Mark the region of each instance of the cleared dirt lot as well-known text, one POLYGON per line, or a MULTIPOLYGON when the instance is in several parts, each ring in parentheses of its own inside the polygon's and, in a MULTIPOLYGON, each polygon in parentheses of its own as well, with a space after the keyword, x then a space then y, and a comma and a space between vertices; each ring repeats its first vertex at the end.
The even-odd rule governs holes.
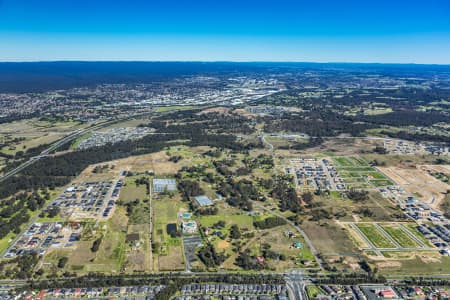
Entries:
POLYGON ((422 165, 418 166, 419 169, 425 171, 435 172, 439 173, 450 174, 450 165, 422 165))
POLYGON ((335 253, 342 254, 348 254, 350 253, 355 254, 360 252, 354 245, 351 240, 347 235, 346 231, 340 226, 331 221, 329 224, 323 224, 323 226, 318 225, 316 222, 306 221, 302 223, 302 229, 306 231, 307 235, 309 236, 313 243, 320 252, 324 254, 331 254, 335 253))
MULTIPOLYGON (((439 204, 445 197, 445 193, 450 189, 450 185, 447 184, 439 180, 428 174, 425 168, 431 166, 419 166, 416 168, 384 167, 378 167, 378 169, 393 180, 396 184, 401 186, 406 191, 412 194, 420 195, 421 200, 431 205, 432 207, 437 208, 439 204)), ((434 166, 441 168, 444 166, 434 166)))

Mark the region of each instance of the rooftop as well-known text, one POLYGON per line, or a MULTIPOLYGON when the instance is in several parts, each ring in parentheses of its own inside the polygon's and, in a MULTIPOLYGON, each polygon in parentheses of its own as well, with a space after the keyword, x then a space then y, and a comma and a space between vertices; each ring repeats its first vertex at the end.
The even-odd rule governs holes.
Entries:
POLYGON ((210 199, 205 195, 199 195, 201 196, 196 196, 195 199, 198 204, 198 205, 203 206, 210 206, 214 204, 212 200, 210 199))

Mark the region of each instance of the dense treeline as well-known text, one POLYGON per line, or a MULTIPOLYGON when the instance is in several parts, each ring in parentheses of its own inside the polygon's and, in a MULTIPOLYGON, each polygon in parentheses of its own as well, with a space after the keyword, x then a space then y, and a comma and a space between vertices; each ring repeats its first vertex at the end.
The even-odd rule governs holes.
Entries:
MULTIPOLYGON (((293 88, 261 99, 257 102, 262 104, 300 107, 304 112, 298 112, 286 111, 279 116, 260 118, 266 123, 265 128, 266 132, 285 131, 301 132, 318 137, 335 136, 341 133, 346 133, 355 136, 361 136, 366 129, 388 126, 399 127, 409 126, 428 127, 438 123, 448 123, 449 115, 447 102, 442 100, 450 99, 450 93, 448 89, 435 86, 426 89, 422 88, 402 87, 394 89, 365 88, 366 93, 358 90, 338 92, 340 97, 336 97, 336 89, 328 90, 325 82, 319 100, 316 94, 318 88, 293 88), (393 111, 382 114, 365 114, 365 110, 374 109, 374 102, 382 107, 389 108, 393 111), (352 114, 345 114, 345 112, 352 112, 352 114)), ((392 132, 386 131, 382 133, 391 137, 417 141, 441 142, 449 144, 449 136, 444 134, 409 133, 405 131, 392 132)), ((304 147, 309 147, 309 145, 293 144, 300 150, 304 147)))
POLYGON ((85 168, 91 164, 122 158, 132 155, 136 155, 160 151, 169 145, 170 142, 175 141, 179 144, 191 146, 209 146, 221 148, 229 148, 242 150, 243 146, 237 142, 235 136, 229 135, 210 134, 203 132, 189 131, 190 126, 179 126, 179 132, 175 135, 149 135, 139 140, 129 141, 84 150, 72 152, 52 157, 43 158, 25 169, 17 176, 11 177, 0 183, 0 198, 3 198, 22 190, 43 188, 48 187, 51 189, 68 183, 72 177, 76 176, 85 168))
POLYGON ((450 136, 426 134, 427 133, 412 133, 405 131, 397 131, 395 132, 383 130, 380 133, 389 137, 394 138, 407 140, 419 142, 421 141, 425 141, 439 143, 443 143, 449 146, 450 146, 450 136))
POLYGON ((412 125, 422 127, 430 126, 436 123, 443 122, 448 122, 450 116, 447 114, 436 112, 424 112, 412 110, 402 110, 400 111, 395 111, 390 113, 356 117, 355 120, 379 125, 386 125, 399 127, 412 125))
POLYGON ((349 199, 354 201, 359 202, 365 201, 369 199, 369 192, 364 190, 361 190, 351 189, 347 191, 346 194, 349 199))
POLYGON ((269 217, 262 220, 256 221, 253 222, 255 227, 259 229, 268 229, 273 228, 279 226, 285 225, 286 223, 287 222, 283 219, 275 216, 276 217, 269 217))
POLYGON ((299 198, 295 189, 291 184, 291 178, 285 178, 285 176, 277 176, 275 182, 275 186, 272 191, 271 194, 273 198, 279 200, 279 207, 281 211, 289 210, 295 213, 297 213, 302 210, 300 198, 299 198))
POLYGON ((372 283, 386 283, 386 278, 382 276, 375 276, 372 274, 366 274, 356 273, 344 274, 340 273, 338 274, 330 274, 325 277, 322 277, 315 280, 316 284, 333 284, 348 285, 352 285, 372 283))
POLYGON ((232 179, 233 178, 229 178, 225 181, 221 181, 218 185, 218 192, 225 197, 228 204, 232 206, 238 207, 243 210, 250 211, 252 210, 252 204, 249 200, 258 200, 260 195, 256 188, 251 181, 246 179, 242 179, 237 181, 232 179))
POLYGON ((50 197, 49 193, 45 191, 41 193, 35 191, 30 193, 24 192, 20 193, 2 201, 1 203, 0 216, 0 239, 4 238, 8 233, 13 232, 16 234, 20 233, 21 226, 29 221, 30 217, 30 213, 42 208, 50 197))
MULTIPOLYGON (((395 111, 404 110, 413 110, 432 102, 438 103, 437 106, 446 108, 447 104, 445 102, 439 103, 443 99, 450 99, 450 93, 448 88, 442 88, 435 86, 430 89, 403 87, 392 89, 381 89, 365 87, 366 93, 361 93, 361 90, 343 91, 344 95, 336 96, 336 90, 323 91, 320 96, 320 102, 315 94, 317 88, 294 88, 272 95, 260 99, 256 102, 262 104, 297 107, 308 110, 331 107, 337 111, 346 111, 350 109, 361 108, 363 102, 370 103, 380 103, 391 108, 395 111)), ((322 81, 322 88, 326 89, 327 85, 322 81)))
POLYGON ((242 252, 236 257, 235 264, 245 270, 262 270, 266 268, 266 264, 263 262, 259 262, 257 261, 255 256, 251 255, 250 251, 251 250, 247 249, 246 250, 242 252))
POLYGON ((214 247, 214 246, 209 243, 208 243, 202 247, 197 251, 197 255, 201 261, 205 264, 206 267, 210 268, 220 266, 227 258, 227 256, 223 253, 217 253, 214 247))
MULTIPOLYGON (((268 132, 274 132, 285 131, 305 133, 318 139, 314 140, 310 139, 309 143, 297 143, 290 147, 299 150, 306 148, 317 146, 323 142, 321 137, 331 137, 346 133, 355 136, 363 136, 366 129, 378 128, 381 126, 392 126, 396 127, 409 126, 417 126, 426 127, 441 122, 447 122, 450 117, 447 113, 437 112, 423 112, 411 110, 394 111, 390 113, 374 115, 367 115, 347 116, 325 109, 301 114, 288 114, 278 118, 270 117, 261 118, 265 123, 264 130, 268 132)), ((381 133, 390 137, 408 140, 419 141, 429 141, 450 144, 450 137, 447 135, 437 135, 422 133, 411 133, 402 130, 394 132, 382 129, 381 133)))
POLYGON ((205 194, 203 189, 202 189, 197 181, 185 180, 179 180, 178 183, 178 189, 184 201, 189 201, 191 197, 192 197, 205 194))
POLYGON ((32 278, 34 273, 33 271, 40 258, 35 252, 31 252, 20 256, 18 256, 10 260, 5 260, 0 263, 0 277, 3 278, 26 279, 32 278))
POLYGON ((372 125, 354 121, 349 117, 335 113, 325 109, 323 110, 312 111, 305 113, 291 114, 276 118, 270 117, 266 117, 262 119, 265 122, 264 131, 269 132, 277 132, 281 131, 296 132, 301 132, 313 137, 319 137, 336 136, 343 133, 347 133, 353 136, 361 136, 365 130, 375 127, 372 125))
POLYGON ((199 110, 187 110, 174 113, 170 115, 173 119, 169 120, 164 116, 149 124, 143 124, 139 126, 148 126, 154 128, 159 132, 170 133, 178 133, 180 124, 189 124, 187 129, 191 132, 205 131, 212 132, 219 134, 239 133, 244 134, 250 134, 254 132, 251 122, 245 117, 235 114, 225 114, 209 112, 211 113, 200 113, 199 110))
POLYGON ((158 285, 161 284, 167 286, 160 293, 156 295, 154 299, 165 300, 170 299, 183 285, 195 283, 225 283, 234 284, 284 284, 285 282, 282 276, 275 274, 257 274, 215 273, 195 274, 191 275, 171 273, 165 274, 114 275, 90 274, 85 276, 68 279, 63 279, 53 278, 48 280, 36 281, 29 281, 22 289, 35 289, 39 290, 51 288, 77 288, 123 286, 158 285))

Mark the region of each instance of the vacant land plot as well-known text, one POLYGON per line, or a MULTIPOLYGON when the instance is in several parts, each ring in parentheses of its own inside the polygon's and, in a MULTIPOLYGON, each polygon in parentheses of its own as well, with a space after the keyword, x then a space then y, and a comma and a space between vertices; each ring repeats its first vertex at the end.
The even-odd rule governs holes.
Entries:
POLYGON ((372 243, 375 247, 380 248, 395 248, 395 246, 382 232, 378 230, 375 225, 369 224, 356 224, 356 225, 360 230, 372 243))
POLYGON ((318 251, 324 254, 351 254, 359 252, 350 238, 344 228, 342 228, 330 221, 327 224, 319 225, 315 222, 306 221, 302 223, 301 227, 307 234, 318 251))
POLYGON ((182 263, 184 263, 184 259, 182 255, 178 258, 176 253, 182 253, 182 249, 181 238, 171 237, 167 231, 167 224, 178 224, 178 214, 183 211, 187 211, 187 204, 181 201, 180 196, 178 195, 173 197, 165 196, 161 198, 152 200, 152 206, 154 219, 153 226, 153 240, 152 242, 155 248, 153 250, 158 259, 155 268, 161 268, 165 270, 169 270, 169 267, 173 265, 177 266, 177 269, 182 269, 182 263))
POLYGON ((25 151, 30 148, 36 147, 40 145, 52 143, 65 136, 71 132, 89 125, 76 122, 56 122, 40 121, 37 119, 29 119, 2 124, 0 131, 0 140, 4 141, 9 145, 0 150, 2 153, 13 155, 19 151, 25 151), (15 142, 7 142, 14 138, 20 138, 15 142))
MULTIPOLYGON (((357 221, 363 221, 367 222, 372 221, 378 221, 382 222, 389 221, 395 221, 393 215, 401 213, 400 209, 398 208, 387 199, 382 197, 379 192, 370 192, 368 200, 362 201, 353 201, 346 198, 343 198, 338 194, 323 195, 315 198, 319 207, 311 209, 309 215, 313 215, 315 211, 324 209, 323 210, 329 211, 339 219, 339 221, 346 221, 351 222, 355 221, 355 216, 357 217, 357 221), (371 215, 366 215, 360 211, 369 210, 371 215)), ((319 223, 327 223, 329 222, 324 220, 319 223)))
POLYGON ((135 177, 128 177, 125 182, 125 186, 122 188, 119 199, 125 203, 131 202, 137 199, 142 200, 148 197, 146 191, 146 185, 144 184, 136 185, 135 180, 140 178, 143 176, 137 176, 135 177))
POLYGON ((422 165, 418 166, 418 169, 426 171, 435 172, 439 173, 450 174, 450 165, 422 165))
POLYGON ((125 258, 125 252, 126 246, 125 239, 127 231, 127 223, 128 219, 122 207, 118 207, 110 220, 100 223, 96 226, 91 227, 92 234, 83 238, 84 232, 82 234, 82 240, 70 256, 68 264, 69 269, 74 270, 88 272, 98 272, 115 273, 121 271, 125 258), (101 238, 100 246, 97 252, 93 252, 91 249, 94 240, 101 238))
POLYGON ((169 271, 184 270, 185 266, 184 261, 184 257, 182 247, 179 245, 172 245, 174 246, 169 246, 167 253, 159 256, 159 270, 162 271, 169 271))
POLYGON ((407 230, 412 234, 426 246, 428 247, 432 247, 432 245, 430 241, 422 234, 417 230, 417 224, 413 223, 409 223, 407 224, 402 224, 402 227, 406 230, 407 230))
POLYGON ((0 157, 0 175, 3 168, 4 168, 6 163, 6 159, 2 157, 0 157))
POLYGON ((127 218, 123 209, 117 209, 113 216, 104 226, 103 238, 95 259, 92 266, 88 266, 89 271, 99 270, 109 272, 118 272, 120 271, 125 258, 125 239, 127 231, 127 218))
POLYGON ((129 225, 127 235, 138 235, 139 239, 131 241, 127 243, 127 247, 126 258, 124 264, 124 271, 152 271, 153 264, 152 259, 152 254, 150 250, 149 229, 149 224, 129 225))
POLYGON ((393 263, 386 262, 376 263, 380 274, 387 275, 402 275, 406 274, 411 275, 434 275, 432 274, 445 275, 450 274, 450 257, 445 257, 440 255, 436 252, 424 252, 419 254, 418 254, 412 258, 399 261, 393 261, 393 263))
POLYGON ((280 271, 301 266, 301 261, 308 262, 310 263, 304 266, 313 267, 315 259, 302 237, 298 234, 290 238, 285 232, 292 231, 292 227, 289 224, 284 226, 280 226, 267 230, 260 231, 255 234, 255 238, 251 239, 246 246, 247 249, 250 249, 252 254, 256 256, 262 255, 261 249, 261 245, 269 245, 271 251, 285 255, 286 259, 283 261, 275 259, 270 259, 266 260, 269 267, 274 270, 280 271), (299 241, 302 245, 301 249, 294 248, 292 244, 299 241))
POLYGON ((106 181, 110 181, 114 178, 117 178, 124 169, 118 168, 115 160, 110 162, 102 163, 89 166, 81 172, 79 176, 73 181, 78 182, 93 182, 106 181), (97 168, 101 168, 101 171, 93 171, 97 168))
POLYGON ((423 168, 419 167, 417 168, 385 167, 379 167, 377 168, 392 179, 396 184, 401 186, 403 189, 411 194, 420 195, 421 200, 436 208, 438 207, 440 202, 445 198, 445 193, 450 189, 450 185, 447 184, 433 177, 423 168))
POLYGON ((361 188, 365 189, 367 188, 385 186, 392 185, 392 182, 386 176, 379 172, 368 164, 364 159, 358 156, 338 156, 332 158, 335 164, 339 174, 343 179, 347 186, 351 188, 361 188))
POLYGON ((399 245, 404 248, 413 248, 420 247, 420 245, 415 241, 397 225, 382 225, 382 227, 399 245))
POLYGON ((231 226, 231 225, 235 224, 239 226, 239 228, 245 229, 252 230, 254 229, 253 224, 253 217, 246 215, 228 215, 230 216, 222 215, 216 215, 212 216, 203 216, 199 217, 199 221, 202 226, 206 227, 210 227, 220 221, 224 221, 227 227, 231 226))
POLYGON ((70 250, 51 250, 46 253, 41 262, 42 266, 47 273, 48 273, 56 274, 61 273, 65 270, 62 268, 58 268, 58 263, 61 258, 65 257, 69 257, 69 256, 71 252, 70 250))

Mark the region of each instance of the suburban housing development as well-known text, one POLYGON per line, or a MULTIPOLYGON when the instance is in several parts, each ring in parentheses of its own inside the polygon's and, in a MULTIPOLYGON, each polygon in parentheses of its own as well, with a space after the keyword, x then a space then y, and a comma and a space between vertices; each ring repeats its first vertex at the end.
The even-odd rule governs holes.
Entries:
MULTIPOLYGON (((232 64, 230 69, 211 63, 212 72, 197 71, 192 74, 174 74, 144 83, 129 79, 128 83, 103 83, 65 88, 49 86, 44 90, 0 92, 0 165, 0 299, 334 299, 448 299, 450 268, 450 179, 449 133, 450 69, 430 66, 404 69, 391 66, 342 65, 274 64, 263 65, 232 64)), ((202 67, 192 62, 193 69, 202 67)))

